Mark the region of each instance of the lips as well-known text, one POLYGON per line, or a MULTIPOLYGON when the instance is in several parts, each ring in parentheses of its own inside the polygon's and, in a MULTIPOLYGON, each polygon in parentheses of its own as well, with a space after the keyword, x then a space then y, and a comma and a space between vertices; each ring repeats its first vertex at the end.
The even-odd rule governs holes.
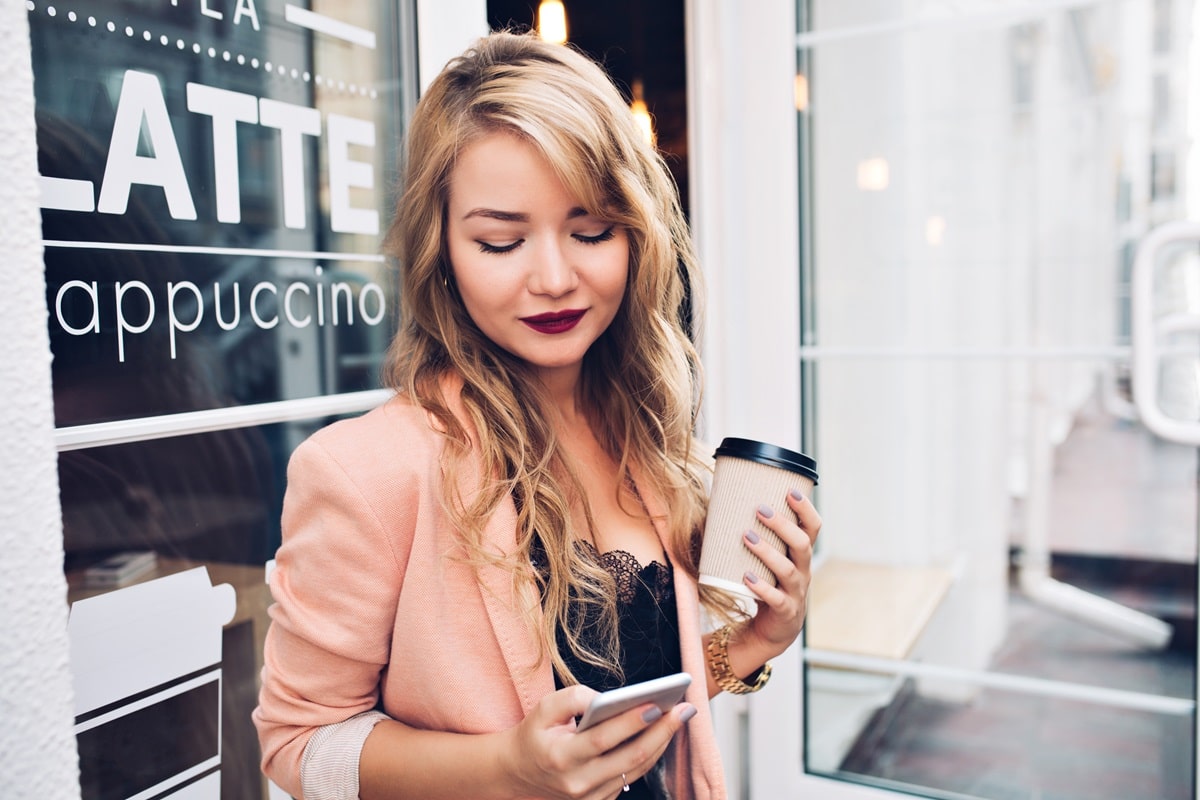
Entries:
POLYGON ((557 312, 552 312, 521 318, 522 322, 539 333, 550 334, 564 333, 574 328, 586 313, 586 309, 570 309, 557 312))

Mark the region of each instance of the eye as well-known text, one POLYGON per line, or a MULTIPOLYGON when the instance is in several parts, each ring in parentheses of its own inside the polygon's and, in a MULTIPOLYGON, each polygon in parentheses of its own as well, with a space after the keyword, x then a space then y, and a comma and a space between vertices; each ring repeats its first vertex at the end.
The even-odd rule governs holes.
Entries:
POLYGON ((592 245, 612 240, 615 235, 615 225, 611 225, 601 233, 595 236, 588 236, 581 234, 574 234, 574 238, 581 243, 592 245))
POLYGON ((504 254, 512 252, 516 249, 523 243, 524 239, 518 239, 509 244, 501 245, 496 245, 483 241, 477 240, 476 242, 479 246, 481 252, 488 254, 504 254))

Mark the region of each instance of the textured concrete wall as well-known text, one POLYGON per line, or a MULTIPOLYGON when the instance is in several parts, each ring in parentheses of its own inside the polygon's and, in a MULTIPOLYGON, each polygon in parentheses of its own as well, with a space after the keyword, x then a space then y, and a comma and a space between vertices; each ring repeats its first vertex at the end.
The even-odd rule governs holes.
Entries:
POLYGON ((0 187, 0 253, 4 253, 0 268, 0 408, 0 609, 0 794, 8 799, 65 800, 79 797, 77 761, 72 725, 73 705, 68 660, 66 586, 62 571, 62 539, 53 433, 53 417, 36 176, 36 152, 31 64, 25 3, 0 2, 0 187))

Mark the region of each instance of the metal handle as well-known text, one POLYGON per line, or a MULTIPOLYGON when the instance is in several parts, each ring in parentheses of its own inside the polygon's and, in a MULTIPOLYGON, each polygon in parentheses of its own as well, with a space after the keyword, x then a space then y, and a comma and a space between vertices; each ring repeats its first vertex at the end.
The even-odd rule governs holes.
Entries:
POLYGON ((1175 243, 1192 241, 1200 245, 1200 223, 1179 221, 1164 224, 1151 231, 1138 246, 1132 270, 1131 289, 1132 386, 1134 401, 1142 421, 1148 429, 1164 439, 1200 447, 1200 422, 1180 420, 1164 414, 1159 403, 1159 371, 1164 351, 1160 340, 1163 335, 1190 332, 1200 332, 1200 315, 1178 313, 1156 317, 1154 306, 1154 283, 1156 262, 1160 249, 1175 243))

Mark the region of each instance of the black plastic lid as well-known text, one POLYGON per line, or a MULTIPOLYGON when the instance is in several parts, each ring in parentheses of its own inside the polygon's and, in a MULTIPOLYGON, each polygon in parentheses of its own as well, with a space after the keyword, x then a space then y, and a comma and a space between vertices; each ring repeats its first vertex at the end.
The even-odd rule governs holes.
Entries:
POLYGON ((815 460, 803 454, 774 445, 747 439, 726 437, 716 451, 714 457, 734 457, 784 469, 810 478, 815 485, 818 480, 815 460))

